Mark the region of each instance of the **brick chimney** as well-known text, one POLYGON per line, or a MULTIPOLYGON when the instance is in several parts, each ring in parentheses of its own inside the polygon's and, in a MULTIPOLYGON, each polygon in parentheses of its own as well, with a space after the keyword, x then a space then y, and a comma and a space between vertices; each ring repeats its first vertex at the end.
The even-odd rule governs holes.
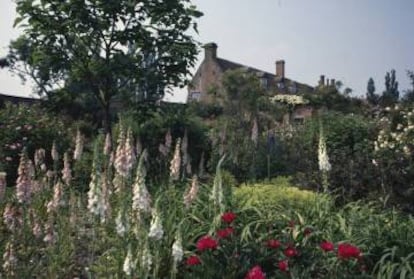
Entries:
POLYGON ((276 61, 276 76, 283 79, 284 77, 285 79, 285 61, 283 60, 280 60, 276 61))
POLYGON ((205 51, 205 60, 213 59, 211 60, 213 60, 217 58, 217 51, 218 45, 213 42, 212 42, 204 45, 203 47, 205 51))

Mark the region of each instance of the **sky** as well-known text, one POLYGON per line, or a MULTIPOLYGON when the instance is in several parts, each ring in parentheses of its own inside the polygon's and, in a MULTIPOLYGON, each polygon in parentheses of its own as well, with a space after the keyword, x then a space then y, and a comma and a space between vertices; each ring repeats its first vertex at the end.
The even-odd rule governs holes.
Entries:
MULTIPOLYGON (((410 88, 410 84, 406 74, 406 70, 414 70, 414 0, 236 0, 193 0, 192 2, 205 14, 198 22, 200 33, 194 37, 201 43, 214 42, 218 45, 218 56, 236 62, 270 72, 275 72, 275 60, 285 59, 286 76, 299 82, 311 85, 316 85, 321 74, 342 81, 345 87, 353 88, 353 94, 357 96, 365 95, 367 82, 370 77, 374 79, 378 94, 384 90, 384 74, 392 69, 396 70, 400 91, 410 88)), ((13 0, 1 0, 0 9, 0 57, 6 55, 8 42, 19 35, 19 30, 14 30, 12 26, 15 15, 13 0)), ((27 96, 31 94, 31 84, 22 85, 18 77, 12 77, 6 70, 0 70, 0 93, 27 96)), ((167 99, 175 101, 183 101, 187 97, 183 89, 167 99)), ((203 53, 200 53, 198 63, 202 63, 203 53)))

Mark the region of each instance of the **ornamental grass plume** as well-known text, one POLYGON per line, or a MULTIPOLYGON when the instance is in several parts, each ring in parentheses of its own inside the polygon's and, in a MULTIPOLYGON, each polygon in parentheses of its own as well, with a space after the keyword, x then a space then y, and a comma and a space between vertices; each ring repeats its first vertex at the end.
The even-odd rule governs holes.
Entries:
POLYGON ((83 137, 79 129, 77 131, 75 142, 75 149, 73 159, 76 161, 80 160, 81 157, 83 152, 83 147, 84 143, 83 141, 83 137))
POLYGON ((72 178, 71 168, 69 159, 69 155, 66 151, 64 154, 64 158, 63 163, 64 164, 62 172, 62 178, 64 182, 66 185, 70 185, 72 178))
POLYGON ((31 199, 32 193, 32 184, 31 171, 32 173, 31 166, 29 160, 25 151, 23 151, 23 152, 20 156, 20 163, 18 169, 18 177, 16 181, 16 196, 19 202, 22 203, 29 203, 31 199))
POLYGON ((157 208, 155 208, 154 210, 153 208, 152 218, 149 232, 148 237, 153 239, 156 240, 161 240, 164 234, 164 230, 163 229, 161 220, 159 212, 157 208))
POLYGON ((0 200, 1 202, 4 198, 7 184, 6 177, 7 176, 6 172, 0 172, 0 200))
POLYGON ((177 141, 174 154, 172 159, 170 163, 170 177, 172 181, 177 181, 179 178, 180 174, 181 158, 180 151, 181 139, 179 138, 178 137, 177 141))
POLYGON ((144 150, 140 157, 137 169, 135 181, 132 187, 133 194, 132 199, 132 207, 134 211, 139 212, 143 212, 147 213, 151 212, 151 198, 145 183, 146 170, 144 165, 144 161, 146 154, 146 150, 144 150))
POLYGON ((4 273, 10 276, 14 277, 17 264, 17 258, 15 255, 15 250, 13 245, 9 240, 5 246, 5 248, 3 256, 3 265, 2 265, 4 273))
POLYGON ((191 181, 191 186, 184 195, 184 203, 187 209, 188 209, 196 198, 198 193, 199 187, 198 183, 198 179, 197 175, 194 175, 191 181))

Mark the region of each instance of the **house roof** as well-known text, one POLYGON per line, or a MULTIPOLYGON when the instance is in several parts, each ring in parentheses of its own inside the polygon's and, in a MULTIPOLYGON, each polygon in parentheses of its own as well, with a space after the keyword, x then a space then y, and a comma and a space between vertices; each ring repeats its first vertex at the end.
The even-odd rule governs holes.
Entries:
POLYGON ((270 79, 274 79, 278 82, 282 82, 287 86, 294 84, 296 85, 299 91, 313 91, 314 88, 306 84, 300 83, 298 82, 285 77, 283 80, 279 77, 272 73, 257 69, 256 68, 240 64, 235 62, 220 58, 216 58, 216 60, 219 66, 223 71, 224 72, 228 70, 231 70, 243 68, 247 70, 248 72, 256 74, 258 77, 263 78, 270 79))

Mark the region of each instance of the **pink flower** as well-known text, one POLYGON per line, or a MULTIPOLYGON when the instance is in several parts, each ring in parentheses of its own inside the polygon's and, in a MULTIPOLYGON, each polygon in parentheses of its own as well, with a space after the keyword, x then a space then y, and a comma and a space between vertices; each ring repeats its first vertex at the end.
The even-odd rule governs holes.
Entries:
POLYGON ((200 265, 201 263, 201 261, 199 257, 194 255, 189 257, 186 260, 186 265, 189 266, 200 265))
POLYGON ((338 245, 338 257, 344 259, 357 258, 357 259, 361 257, 361 252, 359 248, 350 244, 346 243, 342 243, 338 245))
POLYGON ((281 270, 283 272, 287 272, 288 270, 288 260, 283 260, 278 262, 278 266, 279 270, 281 270))
POLYGON ((328 241, 325 241, 320 244, 320 248, 326 252, 328 252, 334 250, 334 245, 333 243, 328 241))
POLYGON ((285 256, 288 257, 293 257, 298 255, 298 251, 293 247, 289 246, 290 247, 287 247, 284 251, 285 256))
POLYGON ((216 240, 211 237, 207 235, 205 236, 204 236, 197 241, 197 249, 200 251, 209 250, 213 250, 217 248, 218 244, 216 240))
POLYGON ((225 212, 221 217, 222 221, 226 223, 231 223, 235 220, 236 216, 236 214, 232 212, 225 212))
POLYGON ((245 279, 265 279, 265 277, 266 277, 261 268, 259 265, 256 265, 256 266, 249 270, 249 271, 246 275, 245 279))
POLYGON ((275 239, 271 239, 267 241, 267 246, 270 248, 276 249, 280 247, 281 245, 280 241, 275 239))
POLYGON ((225 238, 229 237, 230 235, 234 233, 234 229, 231 227, 227 227, 229 228, 222 229, 217 231, 217 236, 222 239, 225 238))

